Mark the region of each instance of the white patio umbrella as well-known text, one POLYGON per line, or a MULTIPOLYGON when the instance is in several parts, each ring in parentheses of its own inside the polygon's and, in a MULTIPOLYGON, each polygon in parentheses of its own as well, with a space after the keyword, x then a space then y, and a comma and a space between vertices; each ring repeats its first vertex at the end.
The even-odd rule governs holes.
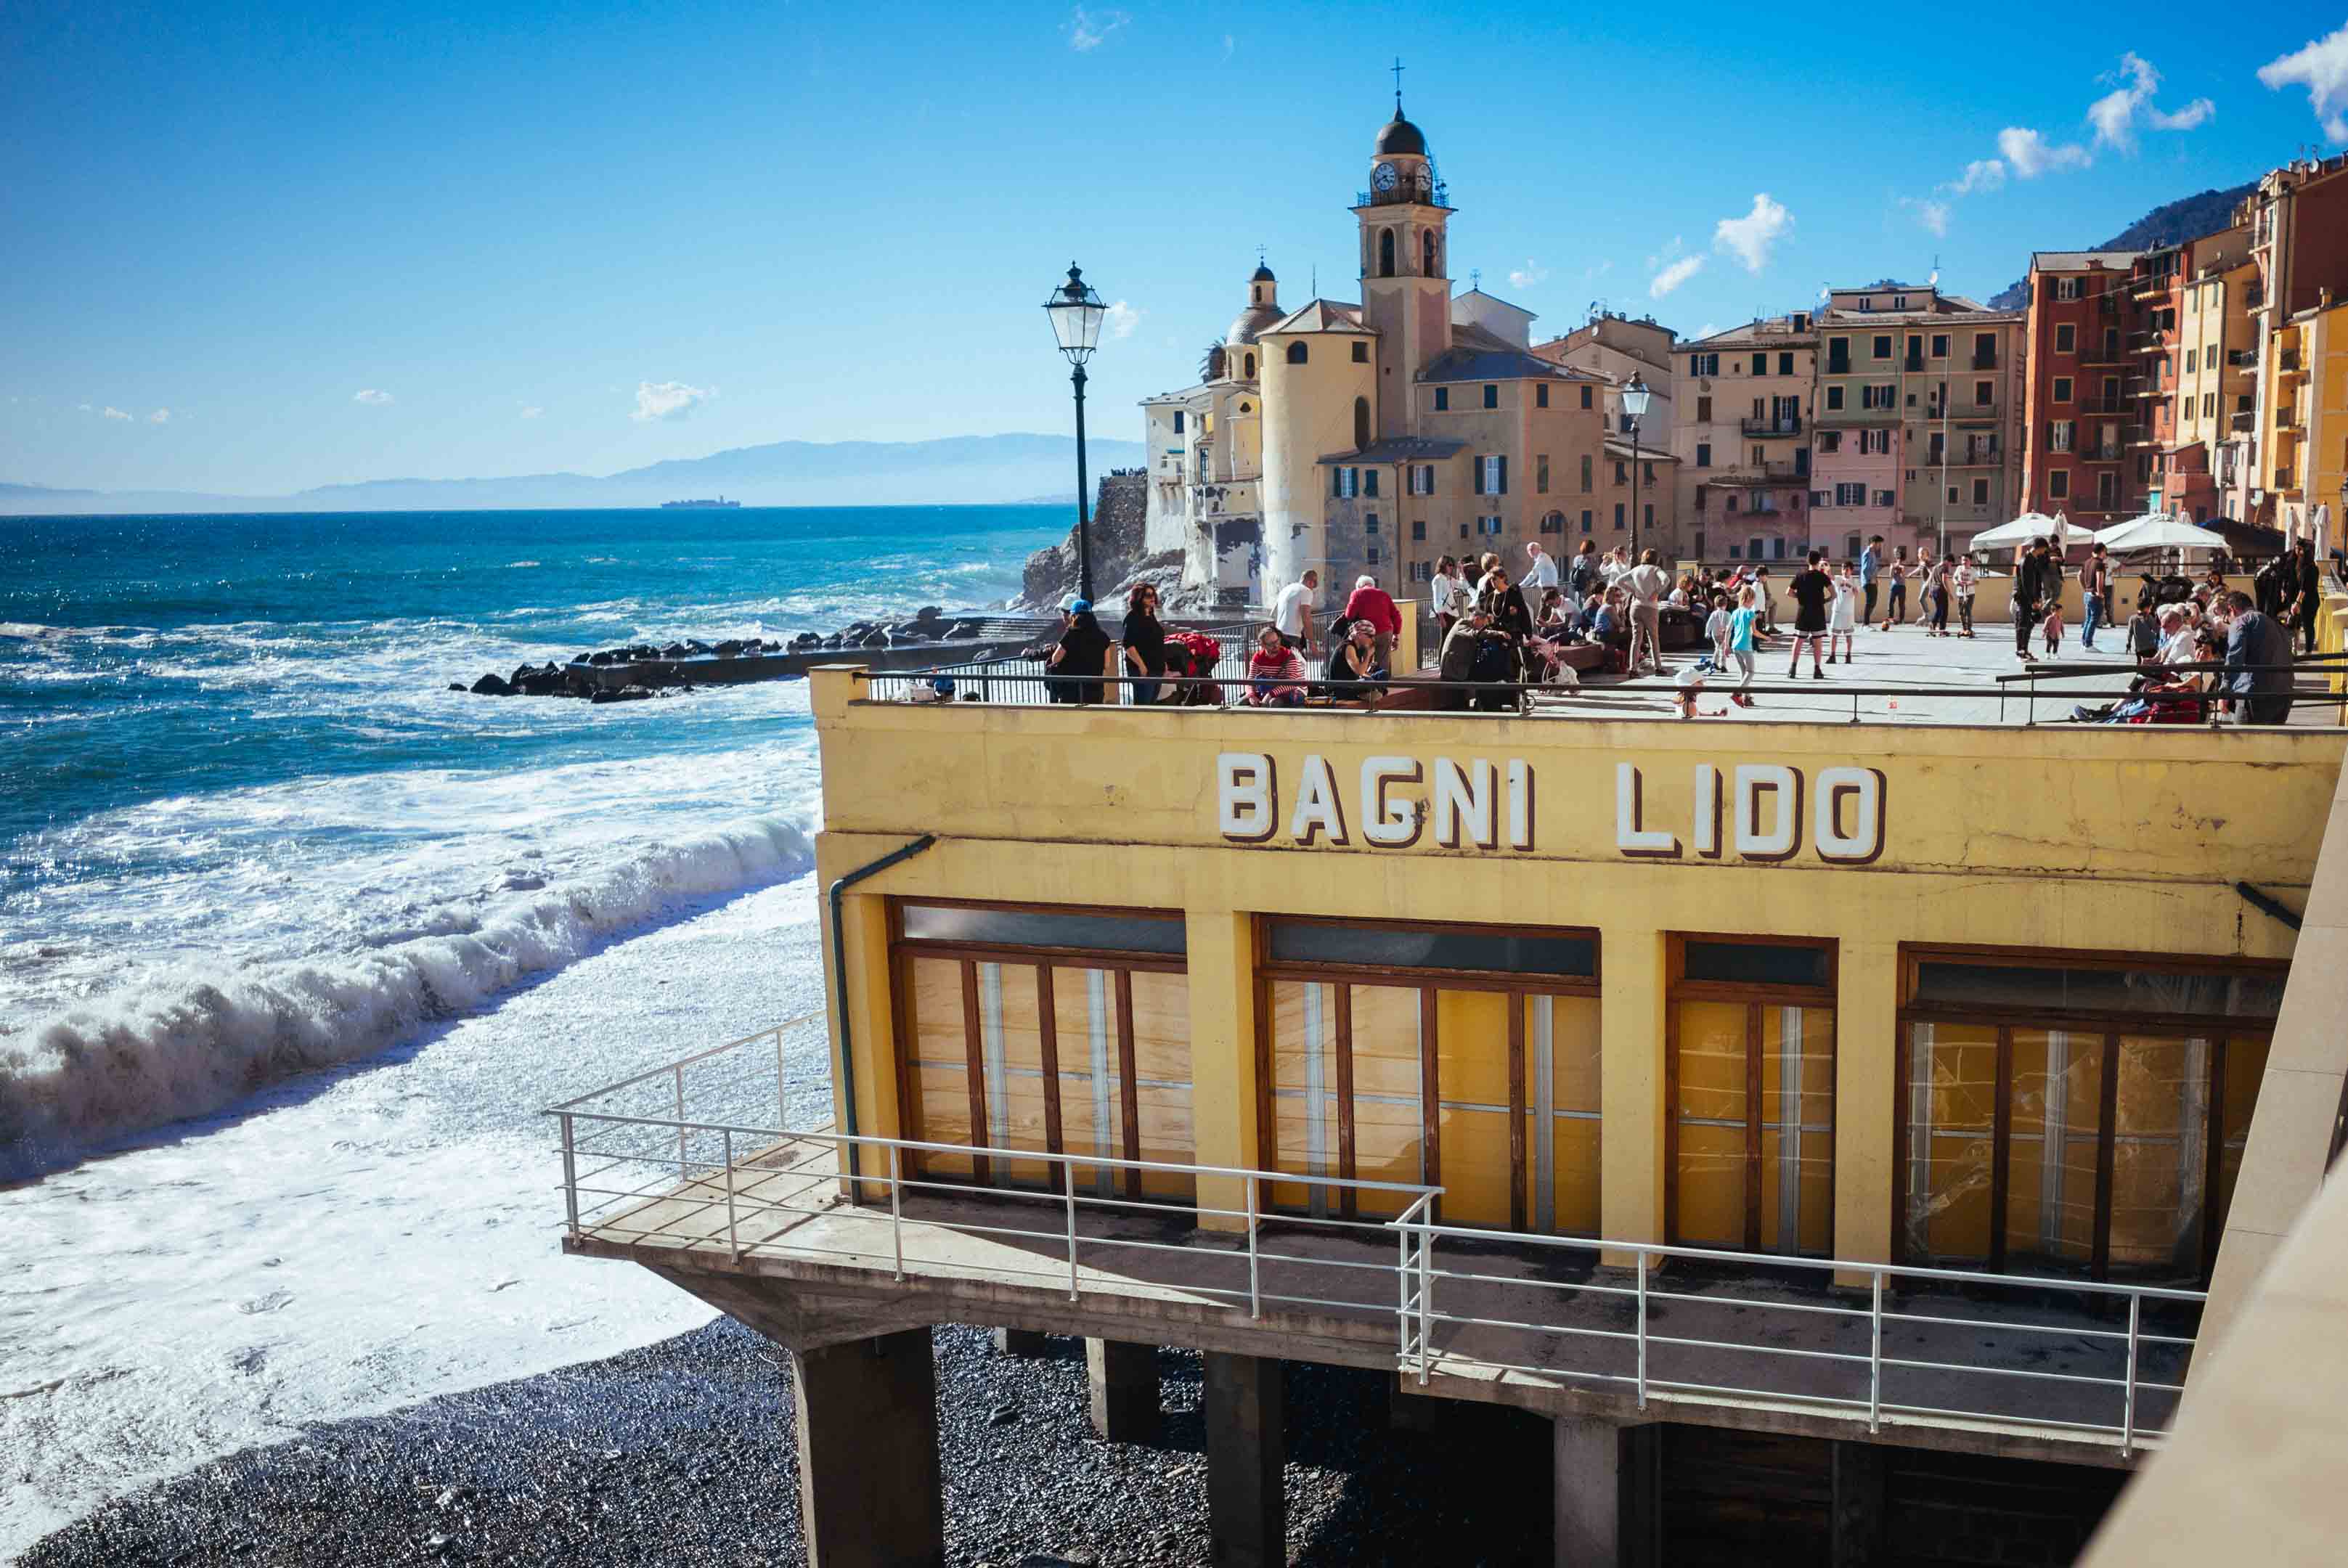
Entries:
POLYGON ((2060 541, 2065 547, 2087 544, 2095 536, 2090 530, 2069 523, 2066 517, 2050 517, 2034 512, 2025 514, 1972 537, 1969 548, 2020 547, 2039 537, 2060 541))
POLYGON ((2223 537, 2180 516, 2170 513, 2150 513, 2096 532, 2093 537, 2114 554, 2158 549, 2219 549, 2226 547, 2223 537))

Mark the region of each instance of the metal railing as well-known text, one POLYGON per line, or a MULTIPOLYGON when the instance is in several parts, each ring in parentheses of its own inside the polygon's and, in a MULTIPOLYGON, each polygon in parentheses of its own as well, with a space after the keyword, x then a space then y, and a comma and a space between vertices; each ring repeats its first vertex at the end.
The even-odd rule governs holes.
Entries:
POLYGON ((1643 1411, 1657 1404, 1732 1404, 1863 1420, 1869 1430, 1920 1426, 2054 1436, 2133 1454, 2163 1429, 2185 1384, 2204 1293, 2175 1288, 1493 1230, 1443 1222, 1440 1185, 757 1124, 732 1113, 745 1100, 786 1106, 784 1038, 801 1020, 667 1063, 549 1109, 559 1124, 566 1234, 576 1241, 635 1250, 860 1269, 899 1284, 913 1277, 1019 1282, 1097 1308, 1145 1300, 1204 1300, 1256 1321, 1286 1310, 1373 1348, 1390 1332, 1394 1368, 1425 1385, 1438 1376, 1506 1377, 1615 1391, 1643 1411), (691 1114, 707 1093, 726 1099, 726 1115, 691 1114), (967 1165, 962 1180, 928 1168, 935 1161, 967 1165), (1353 1216, 1370 1206, 1400 1209, 1394 1219, 1353 1216), (756 1078, 768 1065, 778 1076, 771 1097, 756 1078))
MULTIPOLYGON (((2147 1327, 2147 1303, 2173 1304, 2161 1324, 2207 1302, 2201 1291, 1509 1232, 1507 1245, 1536 1254, 1629 1256, 1629 1284, 1554 1279, 1549 1271, 1513 1273, 1436 1263, 1440 1239, 1489 1247, 1494 1232, 1430 1222, 1424 1198, 1395 1221, 1401 1267, 1416 1270, 1416 1288, 1405 1289, 1397 1353, 1402 1372, 1426 1386, 1447 1358, 1437 1342, 1441 1327, 1581 1338, 1618 1350, 1601 1368, 1577 1370, 1572 1380, 1612 1386, 1631 1395, 1643 1413, 1658 1399, 1784 1403, 1863 1418, 1871 1435, 1892 1424, 1993 1424, 2089 1435, 2130 1454, 2161 1434, 2146 1409, 2147 1394, 2171 1408, 2181 1394, 2195 1336, 2147 1327), (1519 1318, 1437 1307, 1437 1284, 1453 1291, 1553 1300, 1559 1293, 1611 1298, 1630 1307, 1628 1326, 1564 1325, 1556 1315, 1519 1318), (1684 1289, 1657 1280, 1657 1266, 1674 1261, 1821 1278, 1813 1299, 1684 1289), (1840 1389, 1787 1388, 1784 1378, 1730 1383, 1663 1375, 1656 1364, 1661 1352, 1699 1365, 1704 1353, 1774 1358, 1840 1389), (1735 1319, 1775 1313, 1821 1328, 1833 1348, 1758 1343, 1760 1322, 1739 1324, 1755 1337, 1738 1340, 1657 1328, 1663 1315, 1735 1319), (2125 1327, 2098 1327, 2095 1310, 2058 1321, 1982 1308, 1982 1292, 2027 1296, 2070 1295, 2125 1306, 2125 1327), (2095 1408, 2052 1414, 2065 1400, 1986 1400, 1965 1409, 1924 1402, 1926 1389, 1945 1389, 1971 1378, 2012 1379, 2016 1388, 2059 1389, 2095 1408), (1886 1333, 1910 1325, 1911 1342, 1930 1342, 1931 1330, 1957 1330, 1964 1342, 1962 1359, 1887 1351, 1886 1333), (2006 1348, 1982 1336, 2013 1336, 2030 1366, 2003 1366, 1982 1352, 2006 1348), (1831 1299, 1860 1276, 1868 1280, 1864 1308, 1831 1299), (2116 1370, 2048 1369, 2048 1364, 2098 1368, 2116 1358, 2116 1370), (1863 1392, 1853 1374, 1865 1368, 1863 1392)), ((1505 1361, 1454 1351, 1463 1368, 1540 1378, 1559 1373, 1554 1364, 1505 1361)))

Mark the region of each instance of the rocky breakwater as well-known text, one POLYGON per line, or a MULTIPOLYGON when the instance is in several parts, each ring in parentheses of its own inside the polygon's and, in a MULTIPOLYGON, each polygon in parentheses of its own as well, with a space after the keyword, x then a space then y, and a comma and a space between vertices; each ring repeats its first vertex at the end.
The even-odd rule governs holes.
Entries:
POLYGON ((860 620, 829 635, 804 630, 785 641, 767 639, 682 640, 664 645, 638 644, 580 653, 565 663, 523 664, 506 675, 489 671, 470 684, 450 682, 449 691, 477 695, 564 697, 601 702, 647 700, 712 684, 735 684, 798 676, 839 653, 863 654, 901 650, 911 654, 942 645, 963 644, 940 650, 952 657, 964 657, 986 630, 978 617, 950 617, 938 606, 924 606, 912 619, 900 622, 860 620))

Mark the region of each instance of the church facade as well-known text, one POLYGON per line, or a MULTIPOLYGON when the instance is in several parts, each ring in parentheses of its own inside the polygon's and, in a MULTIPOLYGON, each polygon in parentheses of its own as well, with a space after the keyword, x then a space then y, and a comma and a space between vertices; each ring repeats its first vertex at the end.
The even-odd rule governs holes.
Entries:
MULTIPOLYGON (((1182 554, 1184 596, 1194 602, 1262 603, 1309 569, 1320 572, 1323 602, 1339 604, 1362 575, 1397 595, 1422 596, 1437 558, 1497 552, 1512 569, 1523 566, 1528 541, 1567 554, 1582 541, 1669 548, 1668 531, 1642 527, 1646 512, 1614 495, 1617 464, 1608 439, 1610 374, 1530 353, 1531 313, 1476 289, 1455 296, 1449 271, 1451 205, 1422 129, 1404 117, 1398 97, 1394 118, 1377 132, 1366 187, 1354 200, 1361 276, 1358 302, 1318 299, 1283 309, 1271 269, 1260 266, 1249 284, 1249 300, 1196 385, 1143 402, 1150 463, 1148 548, 1182 554)), ((1670 477, 1644 501, 1668 503, 1670 477)))

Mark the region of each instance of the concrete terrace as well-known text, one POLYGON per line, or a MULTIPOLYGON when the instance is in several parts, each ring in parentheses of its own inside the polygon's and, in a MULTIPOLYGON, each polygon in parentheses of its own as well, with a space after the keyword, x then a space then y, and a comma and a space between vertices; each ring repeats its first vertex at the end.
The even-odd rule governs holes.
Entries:
MULTIPOLYGON (((895 1217, 882 1184, 868 1184, 866 1204, 847 1201, 833 1143, 813 1133, 777 1143, 643 1196, 615 1198, 565 1236, 569 1253, 645 1264, 788 1343, 860 1338, 895 1326, 952 1321, 1390 1369, 1416 1388, 1416 1333, 1398 1323, 1398 1305, 1418 1287, 1398 1275, 1397 1235, 1383 1225, 1262 1220, 1251 1271, 1245 1229, 1204 1229, 1189 1208, 1097 1202, 1084 1181, 1072 1205, 1058 1192, 992 1190, 908 1182, 895 1217)), ((1650 1266, 1641 1347, 1638 1271, 1596 1255, 1495 1233, 1436 1240, 1426 1392, 1558 1413, 1672 1420, 1806 1435, 1850 1437, 1870 1430, 1870 1282, 1813 1270, 1675 1259, 1650 1266)), ((1885 1290, 1877 1440, 1964 1451, 2033 1452, 2074 1462, 2126 1466, 2169 1420, 2183 1380, 2199 1307, 2186 1302, 2145 1302, 2133 1408, 2122 1391, 2128 1359, 2127 1301, 2018 1283, 1987 1287, 1893 1278, 1885 1290)), ((869 1148, 862 1170, 886 1177, 889 1152, 869 1148)))

